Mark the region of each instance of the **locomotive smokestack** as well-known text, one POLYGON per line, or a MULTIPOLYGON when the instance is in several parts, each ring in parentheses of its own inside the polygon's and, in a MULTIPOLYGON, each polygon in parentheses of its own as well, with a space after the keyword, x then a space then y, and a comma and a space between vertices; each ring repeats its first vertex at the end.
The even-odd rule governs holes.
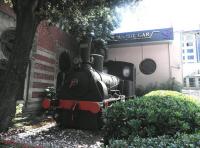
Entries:
POLYGON ((92 40, 93 34, 91 33, 88 37, 86 41, 86 42, 81 43, 80 45, 81 51, 81 55, 83 67, 89 68, 91 65, 90 59, 91 47, 92 40))

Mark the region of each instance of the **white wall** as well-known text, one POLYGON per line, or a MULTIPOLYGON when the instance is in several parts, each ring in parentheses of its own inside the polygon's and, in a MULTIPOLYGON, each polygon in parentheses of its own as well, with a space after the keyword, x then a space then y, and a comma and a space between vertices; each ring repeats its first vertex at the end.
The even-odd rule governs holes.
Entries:
POLYGON ((184 63, 183 66, 183 77, 190 76, 190 75, 200 73, 200 63, 184 63))
POLYGON ((171 73, 171 77, 173 77, 182 84, 183 82, 183 69, 182 56, 181 41, 180 32, 174 32, 174 37, 173 44, 169 44, 170 48, 169 47, 170 51, 170 61, 171 73))
POLYGON ((162 83, 166 81, 171 77, 175 77, 177 79, 181 82, 182 82, 182 74, 181 67, 177 69, 176 67, 175 71, 173 67, 170 66, 176 66, 181 65, 181 50, 179 53, 179 49, 173 49, 175 46, 170 43, 166 43, 146 44, 142 45, 142 44, 138 45, 134 45, 130 47, 125 47, 127 46, 116 48, 110 48, 108 51, 108 59, 110 60, 125 61, 130 62, 134 64, 136 68, 136 83, 137 87, 139 85, 146 86, 151 83, 162 83), (139 65, 141 61, 147 58, 153 59, 156 63, 157 67, 155 72, 153 74, 147 75, 143 74, 140 70, 139 65))

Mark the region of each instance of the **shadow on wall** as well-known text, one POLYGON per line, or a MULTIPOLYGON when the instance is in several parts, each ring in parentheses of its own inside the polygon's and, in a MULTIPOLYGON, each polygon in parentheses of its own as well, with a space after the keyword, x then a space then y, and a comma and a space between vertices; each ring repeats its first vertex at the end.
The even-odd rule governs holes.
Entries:
POLYGON ((158 90, 172 90, 176 91, 181 92, 182 88, 183 88, 182 84, 175 80, 175 78, 171 78, 165 82, 160 84, 156 83, 151 83, 145 87, 141 86, 138 86, 136 89, 136 96, 142 96, 151 91, 158 90))

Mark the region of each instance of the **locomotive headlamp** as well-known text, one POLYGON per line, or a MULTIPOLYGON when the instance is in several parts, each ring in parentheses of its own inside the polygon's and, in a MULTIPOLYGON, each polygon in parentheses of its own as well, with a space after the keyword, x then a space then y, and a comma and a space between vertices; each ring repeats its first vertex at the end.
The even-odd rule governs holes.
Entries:
POLYGON ((77 64, 81 63, 81 59, 79 57, 75 57, 73 60, 74 65, 75 64, 77 64))
POLYGON ((103 70, 104 73, 108 73, 108 68, 106 67, 104 67, 103 70))
POLYGON ((130 75, 130 68, 128 67, 124 67, 122 72, 124 77, 129 77, 130 75))

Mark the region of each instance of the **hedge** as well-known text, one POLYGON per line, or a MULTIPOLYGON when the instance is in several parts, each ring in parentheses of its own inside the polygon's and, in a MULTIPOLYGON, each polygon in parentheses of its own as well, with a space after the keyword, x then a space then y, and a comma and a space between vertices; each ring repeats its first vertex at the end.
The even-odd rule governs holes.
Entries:
POLYGON ((195 148, 200 147, 200 133, 195 133, 197 134, 190 134, 192 135, 184 134, 178 134, 173 137, 167 136, 161 136, 154 138, 146 138, 134 137, 130 138, 127 140, 110 140, 109 144, 109 148, 147 148, 156 148, 154 147, 161 148, 167 147, 170 148, 195 148))
POLYGON ((166 91, 160 90, 158 91, 154 91, 149 93, 141 98, 131 99, 125 102, 120 102, 116 103, 111 107, 106 109, 103 114, 105 124, 103 130, 105 134, 104 137, 105 141, 112 139, 127 139, 131 137, 137 137, 137 136, 145 138, 146 137, 155 137, 165 135, 169 135, 174 136, 177 132, 182 133, 193 133, 200 130, 200 103, 193 98, 174 91, 166 91))

